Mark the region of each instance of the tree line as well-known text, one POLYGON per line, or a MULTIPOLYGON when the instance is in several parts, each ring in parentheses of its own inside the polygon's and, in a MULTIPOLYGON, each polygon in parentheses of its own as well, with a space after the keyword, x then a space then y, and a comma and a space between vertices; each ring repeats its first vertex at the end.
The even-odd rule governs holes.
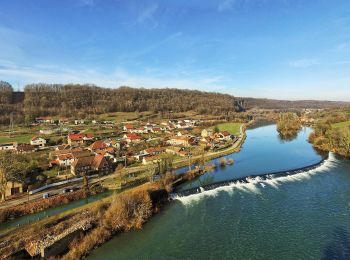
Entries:
POLYGON ((67 117, 88 118, 99 114, 113 112, 118 112, 151 111, 164 113, 177 112, 183 112, 191 110, 204 114, 222 115, 235 111, 234 98, 232 95, 191 90, 173 89, 168 88, 162 89, 151 89, 122 87, 115 89, 103 88, 93 85, 68 84, 64 85, 60 84, 31 84, 24 87, 24 100, 19 104, 15 104, 10 100, 13 100, 13 90, 10 84, 3 82, 0 87, 1 103, 0 123, 4 123, 9 120, 9 113, 13 112, 15 115, 15 121, 29 122, 33 121, 35 117, 42 116, 60 116, 67 117))

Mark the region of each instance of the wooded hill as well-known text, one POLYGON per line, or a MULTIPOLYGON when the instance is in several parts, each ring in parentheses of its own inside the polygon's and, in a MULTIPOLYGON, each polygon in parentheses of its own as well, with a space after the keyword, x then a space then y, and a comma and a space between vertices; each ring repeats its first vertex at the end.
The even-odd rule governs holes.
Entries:
POLYGON ((226 115, 252 108, 278 109, 299 108, 326 108, 350 105, 350 103, 340 102, 316 101, 283 101, 266 99, 244 98, 236 98, 232 95, 209 92, 205 92, 194 90, 172 89, 168 88, 160 89, 151 89, 122 87, 114 89, 108 88, 103 88, 87 84, 83 85, 75 84, 32 84, 25 86, 24 92, 14 92, 12 87, 8 82, 0 81, 0 123, 9 123, 11 113, 15 123, 33 122, 35 117, 42 116, 59 116, 71 118, 85 118, 104 113, 115 112, 151 111, 164 113, 173 112, 183 112, 192 110, 202 114, 221 115, 226 115))
POLYGON ((307 108, 312 109, 335 108, 343 107, 346 106, 350 106, 350 102, 334 101, 330 101, 308 100, 300 100, 296 101, 280 100, 270 99, 242 97, 237 97, 236 100, 242 102, 245 106, 246 109, 260 108, 261 109, 302 109, 307 108))

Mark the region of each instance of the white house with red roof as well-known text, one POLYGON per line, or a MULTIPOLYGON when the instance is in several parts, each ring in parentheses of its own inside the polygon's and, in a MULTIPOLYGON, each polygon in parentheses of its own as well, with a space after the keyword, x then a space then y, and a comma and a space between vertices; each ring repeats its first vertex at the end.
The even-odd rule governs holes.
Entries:
POLYGON ((132 132, 134 129, 134 125, 132 124, 126 124, 123 126, 123 130, 128 132, 132 132))
POLYGON ((77 134, 69 134, 68 137, 68 143, 69 145, 76 144, 82 144, 87 141, 92 141, 94 136, 94 134, 90 133, 81 133, 77 134))
POLYGON ((46 140, 46 139, 39 137, 36 136, 34 137, 30 140, 30 145, 32 145, 36 147, 45 147, 47 141, 46 140))
POLYGON ((125 141, 129 143, 134 142, 139 142, 141 141, 141 137, 138 134, 134 133, 128 133, 130 134, 125 134, 123 137, 125 141))

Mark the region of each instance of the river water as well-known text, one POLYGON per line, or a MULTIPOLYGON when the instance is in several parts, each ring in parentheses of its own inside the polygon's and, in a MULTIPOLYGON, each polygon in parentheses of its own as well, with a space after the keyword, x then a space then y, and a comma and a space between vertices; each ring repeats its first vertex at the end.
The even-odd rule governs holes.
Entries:
MULTIPOLYGON (((93 252, 88 259, 350 259, 350 161, 330 154, 329 158, 316 169, 290 176, 248 183, 234 184, 188 196, 179 197, 168 205, 164 210, 144 226, 143 230, 131 232, 117 236, 93 252)), ((310 129, 303 130, 295 140, 287 142, 279 140, 274 125, 262 127, 247 131, 247 138, 240 153, 231 155, 235 164, 204 175, 200 179, 185 185, 182 189, 244 176, 298 168, 316 163, 323 158, 306 142, 310 129)))

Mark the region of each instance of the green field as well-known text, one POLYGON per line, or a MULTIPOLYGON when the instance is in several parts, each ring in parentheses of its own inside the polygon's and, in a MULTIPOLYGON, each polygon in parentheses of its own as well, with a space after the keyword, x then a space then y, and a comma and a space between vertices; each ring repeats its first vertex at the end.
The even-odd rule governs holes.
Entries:
POLYGON ((344 128, 350 126, 350 120, 348 121, 342 122, 333 124, 332 127, 332 128, 336 129, 340 128, 344 128))
POLYGON ((240 126, 243 124, 241 123, 224 123, 216 125, 219 129, 219 131, 227 131, 232 134, 235 135, 239 135, 240 133, 240 126))
POLYGON ((23 143, 30 143, 30 139, 34 136, 32 135, 23 135, 21 136, 16 136, 9 138, 11 137, 5 136, 0 136, 0 143, 12 142, 23 143))

